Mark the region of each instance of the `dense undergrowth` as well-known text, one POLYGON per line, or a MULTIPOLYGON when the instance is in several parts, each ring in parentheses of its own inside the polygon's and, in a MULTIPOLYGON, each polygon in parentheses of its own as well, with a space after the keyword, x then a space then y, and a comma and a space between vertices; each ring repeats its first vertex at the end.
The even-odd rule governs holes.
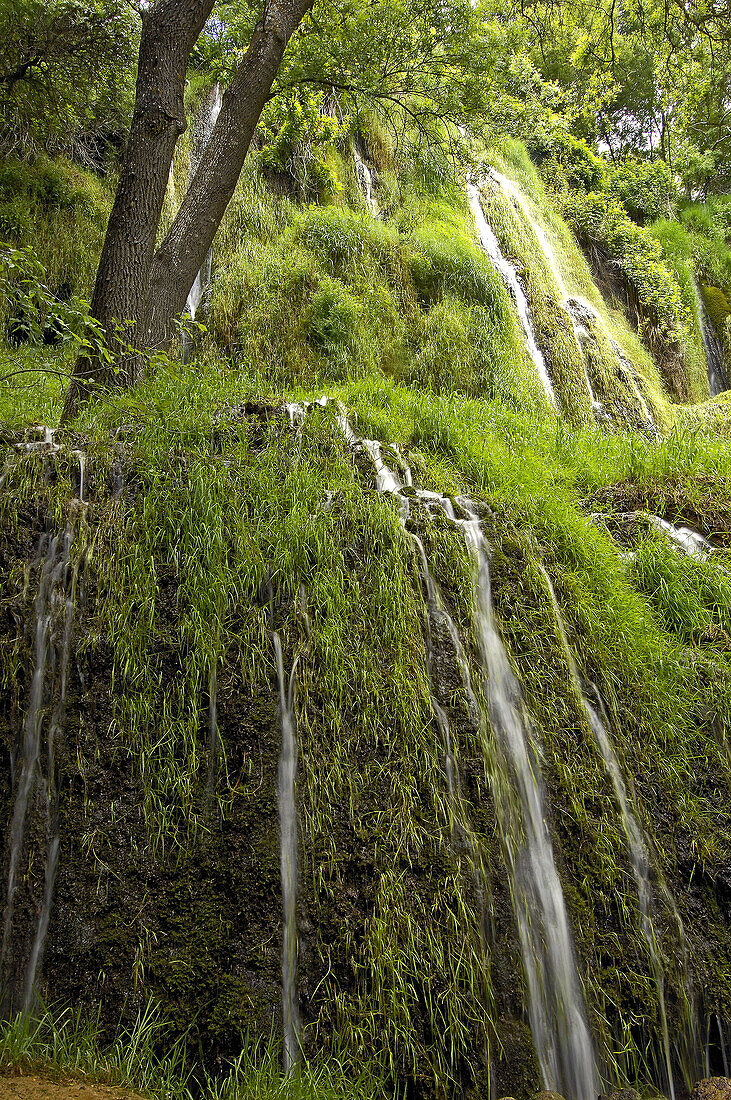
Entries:
MULTIPOLYGON (((395 507, 375 490, 372 464, 348 446, 334 414, 341 401, 359 433, 393 445, 410 464, 417 485, 484 504, 483 526, 491 547, 495 612, 535 723, 534 737, 549 796, 551 828, 594 1029, 609 1078, 648 1085, 658 1080, 658 991, 646 948, 628 854, 611 786, 574 691, 542 567, 551 577, 584 678, 596 685, 641 822, 653 840, 658 923, 676 1062, 687 1063, 687 1007, 682 996, 690 969, 702 1027, 712 1013, 731 1019, 731 933, 727 924, 731 831, 728 738, 731 732, 731 454, 704 406, 687 413, 667 398, 661 373, 616 304, 606 305, 565 225, 520 148, 488 152, 493 166, 521 184, 523 204, 485 183, 484 208, 507 255, 517 260, 565 416, 549 414, 506 290, 474 240, 466 199, 455 185, 398 175, 383 153, 383 221, 362 208, 353 174, 342 176, 346 204, 303 206, 273 197, 254 168, 245 177, 220 233, 206 334, 187 365, 171 361, 133 391, 92 401, 46 460, 12 447, 28 424, 55 423, 63 400, 63 377, 26 375, 0 383, 0 417, 4 425, 0 536, 6 565, 0 681, 10 714, 21 713, 32 668, 32 640, 20 624, 30 615, 37 567, 32 548, 45 525, 74 530, 73 557, 86 588, 79 614, 78 668, 62 750, 66 866, 46 960, 47 981, 85 1003, 103 1005, 97 1024, 104 1041, 122 1016, 127 1031, 101 1053, 93 1026, 48 1016, 24 1036, 19 1023, 6 1028, 0 1056, 14 1066, 42 1061, 185 1096, 182 1037, 212 1073, 240 1050, 246 1033, 264 1043, 278 1026, 280 946, 276 773, 279 739, 272 630, 280 634, 293 684, 300 756, 302 1042, 310 1066, 292 1095, 469 1092, 525 1095, 537 1078, 522 1006, 523 976, 493 804, 494 772, 445 644, 442 706, 450 713, 464 796, 455 808, 444 767, 444 744, 433 716, 418 557, 395 507), (562 302, 567 293, 587 299, 598 315, 591 383, 610 410, 632 401, 610 352, 614 338, 634 364, 664 435, 659 439, 593 424, 582 364, 562 302), (639 536, 630 559, 609 533, 612 516, 646 510, 705 533, 718 550, 709 562, 679 557, 658 534, 639 536), (150 1079, 139 1076, 152 1039, 174 1047, 167 1064, 150 1059, 150 1079), (301 425, 289 421, 283 402, 320 398, 301 425), (97 922, 97 946, 87 947, 76 922, 85 906, 97 922), (142 991, 158 998, 162 1015, 137 1016, 142 991), (88 504, 76 501, 84 452, 88 504), (536 236, 537 226, 555 252, 551 267, 536 236)), ((414 505, 410 530, 420 538, 474 666, 471 562, 459 531, 414 505)), ((276 1046, 243 1044, 241 1095, 273 1095, 280 1087, 276 1046)), ((693 396, 704 398, 696 317, 687 307, 688 278, 666 282, 679 325, 697 358, 685 356, 693 396)), ((16 367, 68 369, 70 351, 19 346, 6 353, 16 367)), ((655 226, 678 270, 696 254, 655 226)), ((23 199, 51 231, 59 212, 44 198, 23 199)), ((88 291, 90 268, 75 267, 73 292, 88 291)), ((55 272, 45 228, 34 241, 55 272)), ((220 1073, 211 1096, 235 1095, 220 1073)))

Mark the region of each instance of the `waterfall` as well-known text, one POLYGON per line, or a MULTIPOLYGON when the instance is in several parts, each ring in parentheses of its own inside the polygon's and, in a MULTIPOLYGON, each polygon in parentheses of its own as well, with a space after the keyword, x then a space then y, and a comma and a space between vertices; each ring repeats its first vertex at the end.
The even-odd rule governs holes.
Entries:
POLYGON ((536 340, 532 317, 526 296, 518 279, 516 269, 504 256, 500 248, 497 238, 485 217, 480 199, 480 191, 475 183, 470 182, 467 189, 469 202, 475 221, 480 244, 505 284, 515 304, 525 337, 528 352, 535 366, 550 405, 555 409, 557 405, 554 389, 544 358, 536 340))
POLYGON ((32 1002, 36 975, 43 951, 51 912, 60 845, 55 753, 56 744, 64 729, 67 686, 76 593, 77 569, 68 577, 73 531, 68 525, 63 533, 44 537, 41 543, 41 573, 35 601, 34 666, 20 752, 21 758, 9 835, 9 857, 5 915, 0 962, 0 972, 4 969, 10 954, 19 868, 23 853, 30 796, 36 782, 42 787, 46 820, 46 853, 44 859, 44 888, 35 935, 25 973, 23 1001, 24 1011, 28 1011, 32 1002), (44 707, 50 697, 54 702, 45 742, 42 738, 44 707))
MULTIPOLYGON (((503 174, 491 169, 490 174, 506 195, 516 203, 537 239, 562 298, 561 306, 569 316, 582 362, 585 383, 595 416, 600 420, 608 420, 609 416, 594 391, 589 374, 585 346, 587 342, 596 341, 589 327, 598 320, 596 310, 583 298, 570 294, 560 269, 555 252, 544 229, 533 217, 526 197, 519 187, 503 174)), ((623 354, 617 343, 611 341, 619 367, 625 376, 636 398, 646 424, 646 429, 650 434, 657 435, 657 429, 654 418, 640 386, 636 370, 623 354)))
POLYGON ((685 554, 698 560, 706 560, 713 555, 713 547, 701 534, 686 526, 677 527, 661 517, 647 513, 642 515, 650 525, 667 538, 685 554))
MULTIPOLYGON (((222 105, 222 90, 219 83, 215 83, 209 91, 205 104, 196 122, 196 133, 194 137, 190 160, 189 182, 192 182, 200 162, 204 150, 211 136, 222 105)), ((197 311, 204 295, 210 284, 213 251, 209 250, 188 294, 185 309, 191 320, 195 321, 197 311)), ((186 359, 190 351, 189 337, 184 343, 184 350, 186 359)))
POLYGON ((282 991, 284 1048, 283 1065, 285 1073, 289 1072, 298 1059, 300 1025, 296 989, 297 950, 297 816, 295 790, 297 762, 297 748, 292 701, 294 665, 288 686, 285 678, 281 640, 278 632, 273 632, 273 640, 279 689, 282 742, 278 771, 278 804, 280 827, 280 860, 283 906, 282 991))
POLYGON ((27 805, 39 758, 42 712, 51 620, 51 594, 55 570, 62 561, 62 537, 57 535, 48 543, 45 538, 41 551, 43 555, 40 580, 35 602, 34 668, 31 684, 29 703, 24 724, 21 752, 20 772, 14 802, 9 835, 10 847, 5 916, 0 964, 4 964, 8 951, 14 911, 14 904, 17 885, 16 877, 23 846, 27 805))
POLYGON ((664 967, 651 914, 652 894, 647 840, 635 815, 630 808, 628 793, 618 760, 605 725, 597 711, 585 695, 575 657, 568 640, 564 621, 550 576, 543 565, 538 563, 547 588, 562 649, 569 669, 573 689, 597 744, 613 788, 630 854, 630 861, 638 895, 642 933, 647 944, 653 976, 657 988, 666 1078, 670 1100, 675 1100, 675 1094, 664 988, 664 967))
POLYGON ((591 306, 582 299, 570 295, 563 278, 553 249, 547 235, 540 224, 533 218, 525 195, 509 178, 494 170, 489 173, 505 193, 515 201, 534 232, 556 283, 563 298, 561 304, 569 317, 584 368, 584 374, 588 395, 595 413, 602 419, 605 413, 594 392, 588 372, 582 337, 589 334, 584 322, 586 310, 593 319, 595 315, 591 306))
POLYGON ((699 325, 705 350, 710 397, 715 397, 725 390, 725 370, 723 346, 718 336, 706 309, 698 283, 695 279, 693 283, 697 307, 699 325))
POLYGON ((531 1029, 546 1089, 558 1092, 568 1100, 593 1100, 598 1091, 593 1046, 587 1022, 566 908, 547 826, 539 765, 529 748, 529 720, 522 701, 522 693, 494 621, 488 551, 477 517, 466 502, 460 501, 469 518, 461 524, 476 561, 475 606, 478 651, 483 666, 490 721, 495 734, 501 778, 509 785, 502 809, 511 825, 506 841, 512 880, 511 885, 527 981, 531 1029))
MULTIPOLYGON (((558 1091, 568 1100, 593 1100, 598 1093, 593 1046, 587 1022, 564 899, 546 823, 538 761, 529 754, 529 730, 520 687, 494 623, 487 546, 471 501, 462 498, 457 502, 467 519, 457 519, 451 500, 436 493, 417 489, 411 492, 426 504, 437 504, 462 531, 476 561, 474 608, 478 651, 484 674, 489 719, 496 736, 500 778, 506 789, 498 792, 498 807, 509 827, 503 835, 511 877, 511 892, 520 937, 527 984, 531 1030, 546 1089, 558 1091)), ((337 420, 349 445, 363 448, 373 459, 378 491, 396 494, 403 523, 409 512, 409 496, 402 493, 402 479, 385 464, 380 443, 358 438, 341 407, 337 420)), ((469 684, 467 661, 460 658, 461 647, 457 638, 456 652, 461 673, 469 684)), ((448 759, 453 748, 442 725, 448 759)))
MULTIPOLYGON (((46 803, 48 844, 45 871, 44 894, 36 933, 27 969, 23 1010, 28 1011, 32 1002, 37 968, 42 955, 49 924, 54 891, 60 842, 55 757, 55 746, 65 727, 66 699, 77 585, 78 569, 74 568, 65 601, 61 592, 58 596, 58 602, 63 601, 63 632, 60 652, 58 693, 51 720, 47 741, 47 754, 46 803)), ((67 569, 73 536, 68 528, 64 537, 63 559, 66 564, 63 571, 67 569)), ((80 499, 83 499, 83 487, 84 465, 80 460, 80 499)))
POLYGON ((379 212, 379 208, 374 196, 374 178, 372 170, 362 157, 356 143, 353 146, 353 155, 356 168, 357 177, 367 204, 373 216, 378 218, 379 212))
MULTIPOLYGON (((27 821, 34 789, 39 789, 45 813, 45 854, 43 858, 44 883, 36 927, 23 979, 23 1011, 27 1013, 32 1006, 37 972, 42 959, 52 908, 60 844, 58 794, 56 774, 56 747, 65 727, 67 691, 80 559, 71 568, 71 549, 75 539, 70 521, 62 533, 43 535, 39 545, 40 576, 34 603, 34 659, 29 698, 19 750, 20 762, 14 761, 14 799, 9 834, 8 875, 0 961, 0 977, 10 962, 16 977, 20 978, 19 960, 12 957, 13 923, 20 867, 24 857, 27 821), (51 706, 45 740, 43 736, 44 716, 51 706)), ((18 445, 25 450, 42 449, 44 454, 60 450, 52 430, 40 426, 38 440, 18 445)), ((85 491, 85 455, 80 450, 70 454, 78 459, 78 499, 83 506, 85 491)))
POLYGON ((610 340, 614 353, 627 381, 635 396, 643 418, 645 422, 644 429, 649 435, 659 436, 655 419, 642 388, 642 382, 639 375, 631 361, 625 356, 621 347, 616 341, 610 340))

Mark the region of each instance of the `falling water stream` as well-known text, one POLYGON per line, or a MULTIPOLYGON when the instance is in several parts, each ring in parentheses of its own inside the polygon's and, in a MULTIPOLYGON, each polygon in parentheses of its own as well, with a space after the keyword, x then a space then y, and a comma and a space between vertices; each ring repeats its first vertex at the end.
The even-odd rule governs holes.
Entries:
POLYGON ((506 843, 512 875, 512 890, 527 982, 531 1029, 546 1089, 557 1091, 569 1100, 588 1100, 598 1094, 593 1044, 587 1023, 566 908, 546 821, 543 791, 538 761, 530 748, 530 727, 520 688, 494 621, 489 564, 489 551, 477 518, 467 502, 460 501, 469 518, 461 524, 476 561, 475 610, 478 650, 483 665, 490 722, 495 733, 502 780, 510 785, 503 808, 510 826, 506 843))
POLYGON ((379 208, 374 196, 374 182, 373 171, 360 154, 358 147, 354 144, 353 149, 353 155, 356 168, 357 177, 367 204, 373 216, 378 218, 379 212, 379 208))
MULTIPOLYGON (((189 180, 191 183, 199 165, 202 155, 211 135, 222 106, 222 90, 220 84, 215 83, 209 92, 205 107, 198 119, 193 152, 190 159, 189 180)), ((185 309, 192 321, 195 321, 197 312, 203 297, 210 284, 212 264, 212 251, 209 250, 188 294, 185 309)), ((190 352, 190 342, 186 337, 184 349, 186 359, 190 352)))
MULTIPOLYGON (((17 782, 14 786, 14 800, 9 835, 9 853, 5 916, 0 957, 0 974, 4 973, 9 959, 17 971, 17 959, 11 959, 11 943, 19 871, 24 849, 27 819, 32 792, 37 785, 41 789, 46 821, 46 850, 44 860, 44 884, 38 919, 23 982, 23 1010, 27 1013, 33 1002, 36 977, 43 953, 52 907, 60 844, 56 771, 56 747, 65 727, 66 703, 74 615, 76 606, 79 559, 71 567, 71 550, 74 540, 73 526, 69 522, 63 532, 43 536, 39 548, 40 576, 34 606, 34 661, 28 705, 24 723, 17 782), (52 705, 45 741, 43 735, 44 716, 50 701, 52 705)), ((85 457, 81 451, 74 451, 79 463, 79 500, 83 505, 85 488, 85 457)), ((59 449, 47 428, 39 444, 46 449, 59 449)))
POLYGON ((644 517, 650 525, 667 538, 684 553, 688 556, 700 560, 705 560, 713 555, 713 547, 700 533, 686 526, 676 526, 659 516, 643 512, 644 517))
POLYGON ((8 955, 13 921, 18 869, 24 842, 26 818, 30 793, 35 779, 41 748, 41 729, 52 616, 52 594, 57 575, 66 569, 67 540, 65 535, 58 534, 49 540, 45 535, 41 547, 42 561, 40 578, 35 604, 34 665, 28 707, 24 721, 19 775, 15 792, 9 835, 9 864, 6 897, 6 907, 0 963, 0 971, 8 955))
MULTIPOLYGON (((451 500, 433 493, 412 489, 424 501, 437 504, 461 528, 476 561, 474 607, 478 654, 484 672, 489 721, 495 735, 495 758, 499 773, 498 808, 508 825, 505 834, 514 908, 519 930, 528 991, 528 1008, 533 1038, 541 1069, 545 1088, 560 1092, 568 1100, 592 1100, 598 1093, 593 1045, 587 1023, 566 908, 546 822, 541 778, 537 760, 529 747, 529 722, 522 699, 521 690, 494 622, 491 594, 488 548, 471 501, 460 498, 458 505, 466 518, 457 518, 451 500)), ((338 421, 349 444, 362 447, 373 459, 378 491, 394 494, 403 520, 409 513, 409 496, 402 493, 404 480, 385 464, 380 443, 358 438, 341 409, 338 421)), ((448 770, 455 767, 451 741, 435 710, 447 746, 448 770)), ((457 783, 454 771, 450 784, 457 783)))
POLYGON ((698 315, 699 325, 705 350, 710 397, 718 396, 725 389, 724 380, 725 376, 723 347, 706 309, 698 284, 694 281, 694 286, 698 315))
POLYGON ((659 947, 652 918, 652 893, 650 877, 649 846, 636 816, 630 807, 627 788, 608 731, 598 712, 586 697, 573 651, 569 643, 564 621, 550 576, 544 566, 539 564, 551 602, 558 633, 569 670, 573 689, 595 739, 613 787, 629 849, 631 866, 637 889, 642 933, 647 944, 654 979, 657 988, 666 1079, 670 1100, 675 1100, 675 1092, 665 998, 664 964, 659 947))
POLYGON ((553 386, 544 357, 537 343, 530 308, 514 267, 503 255, 497 238, 485 217, 480 198, 480 191, 475 183, 470 182, 467 189, 469 202, 475 221, 481 246, 501 277, 514 301, 525 337, 528 352, 535 366, 550 405, 556 409, 557 403, 553 386))
MULTIPOLYGON (((595 394, 588 371, 586 345, 595 339, 588 327, 598 319, 593 306, 583 298, 569 293, 554 250, 544 229, 533 217, 527 198, 518 186, 506 176, 491 169, 490 174, 506 195, 516 203, 525 219, 531 227, 537 239, 563 300, 561 304, 570 319, 581 358, 585 382, 595 416, 600 420, 611 419, 595 394)), ((648 403, 642 391, 637 373, 621 351, 616 342, 611 341, 620 370, 624 374, 640 408, 650 434, 657 434, 656 424, 648 403)))
POLYGON ((288 684, 285 676, 281 640, 278 633, 274 631, 273 636, 279 691, 282 740, 278 771, 278 803, 280 827, 280 860, 283 906, 282 995, 284 1047, 283 1068, 287 1074, 298 1060, 300 1025, 296 989, 297 949, 297 815, 295 791, 297 763, 297 746, 292 701, 294 666, 288 684))
MULTIPOLYGON (((63 588, 54 587, 52 595, 52 619, 55 615, 54 604, 62 604, 63 627, 58 674, 58 692, 51 719, 46 745, 46 801, 47 851, 44 878, 44 893, 36 932, 26 973, 24 1000, 24 1011, 28 1012, 32 1003, 38 965, 42 955, 49 924, 54 892, 60 842, 55 757, 56 745, 65 725, 66 699, 78 571, 78 564, 72 571, 71 581, 64 599, 63 588)), ((65 533, 61 559, 63 567, 58 579, 64 581, 62 574, 67 572, 73 535, 68 527, 65 533)), ((80 497, 83 490, 83 466, 80 462, 80 497)))

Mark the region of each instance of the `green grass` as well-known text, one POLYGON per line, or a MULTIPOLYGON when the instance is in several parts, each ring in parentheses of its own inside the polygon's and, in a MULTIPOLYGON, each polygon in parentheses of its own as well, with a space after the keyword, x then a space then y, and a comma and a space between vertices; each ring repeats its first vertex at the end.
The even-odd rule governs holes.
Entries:
POLYGON ((0 1027, 0 1073, 40 1073, 51 1078, 64 1077, 134 1089, 152 1100, 335 1100, 365 1100, 395 1094, 382 1077, 365 1063, 354 1077, 334 1058, 322 1063, 301 1065, 286 1078, 281 1071, 281 1049, 275 1041, 250 1041, 245 1037, 240 1055, 215 1076, 200 1071, 194 1076, 184 1038, 171 1041, 165 1017, 151 1001, 127 1025, 120 1024, 111 1039, 103 1037, 98 1016, 89 1016, 80 1010, 44 1008, 30 1017, 19 1014, 3 1021, 0 1027))

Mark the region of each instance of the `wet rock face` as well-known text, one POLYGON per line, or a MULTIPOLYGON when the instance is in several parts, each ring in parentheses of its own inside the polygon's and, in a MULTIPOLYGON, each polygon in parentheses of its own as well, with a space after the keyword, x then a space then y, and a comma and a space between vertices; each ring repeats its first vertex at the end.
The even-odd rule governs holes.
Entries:
POLYGON ((694 1087, 691 1094, 691 1100, 731 1100, 731 1078, 723 1077, 714 1077, 701 1080, 694 1087))

